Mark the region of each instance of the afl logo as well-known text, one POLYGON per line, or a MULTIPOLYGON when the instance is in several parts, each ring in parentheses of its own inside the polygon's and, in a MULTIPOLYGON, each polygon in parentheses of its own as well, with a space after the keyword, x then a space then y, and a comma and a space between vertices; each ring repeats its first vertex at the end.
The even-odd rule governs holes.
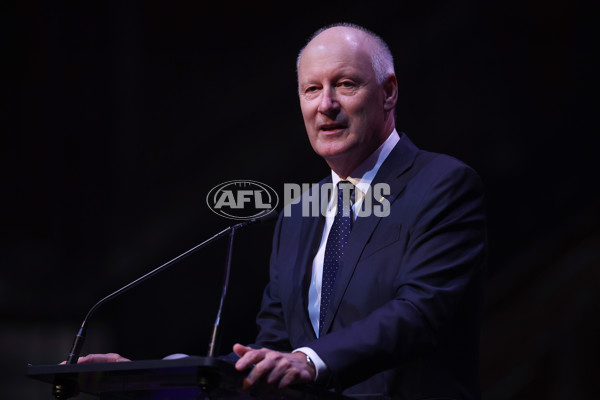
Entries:
POLYGON ((211 189, 208 194, 206 199, 208 207, 214 212, 219 215, 226 218, 240 220, 244 220, 251 219, 270 210, 274 210, 278 204, 278 194, 269 186, 260 182, 249 180, 234 180, 219 184, 211 189))

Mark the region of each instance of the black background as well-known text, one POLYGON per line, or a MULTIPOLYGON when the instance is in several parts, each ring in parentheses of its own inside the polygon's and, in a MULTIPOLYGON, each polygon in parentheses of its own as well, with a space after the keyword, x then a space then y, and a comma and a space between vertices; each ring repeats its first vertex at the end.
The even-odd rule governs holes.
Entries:
MULTIPOLYGON (((381 34, 394 54, 400 90, 396 124, 421 148, 453 155, 478 170, 486 186, 489 218, 490 254, 487 303, 482 342, 482 384, 486 399, 555 398, 587 398, 600 374, 597 321, 600 256, 594 89, 597 71, 592 61, 592 17, 576 1, 538 1, 300 2, 220 2, 112 1, 26 1, 1 4, 2 78, 2 277, 0 281, 0 398, 49 399, 49 387, 25 378, 25 364, 49 364, 65 358, 78 325, 91 305, 110 292, 205 239, 231 223, 209 211, 204 198, 213 186, 232 179, 253 179, 270 185, 282 196, 284 182, 313 183, 329 173, 326 164, 312 152, 305 134, 296 94, 295 57, 309 35, 324 24, 345 21, 361 24, 381 34)), ((156 359, 175 352, 205 355, 221 285, 226 243, 225 239, 103 307, 92 317, 84 353, 114 351, 135 359, 156 359)), ((251 227, 237 235, 229 298, 223 311, 223 352, 236 341, 250 342, 255 334, 254 318, 267 277, 272 225, 251 227)))

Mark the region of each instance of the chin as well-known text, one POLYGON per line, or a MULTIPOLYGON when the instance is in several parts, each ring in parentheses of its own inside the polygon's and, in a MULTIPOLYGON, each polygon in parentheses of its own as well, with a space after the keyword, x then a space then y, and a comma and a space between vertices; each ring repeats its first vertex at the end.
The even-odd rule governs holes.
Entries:
POLYGON ((318 155, 326 159, 329 158, 336 158, 352 152, 352 149, 359 145, 347 135, 338 135, 329 137, 320 135, 317 133, 310 141, 313 149, 318 155))
POLYGON ((316 153, 322 157, 327 160, 332 159, 330 160, 335 160, 340 158, 347 157, 351 152, 351 147, 345 146, 322 146, 316 150, 315 148, 316 153))

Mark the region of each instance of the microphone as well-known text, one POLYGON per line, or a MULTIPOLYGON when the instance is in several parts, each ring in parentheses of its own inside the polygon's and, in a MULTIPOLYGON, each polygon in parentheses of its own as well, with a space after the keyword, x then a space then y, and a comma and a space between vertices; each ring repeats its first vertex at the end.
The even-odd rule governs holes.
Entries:
POLYGON ((221 295, 220 303, 213 330, 212 338, 209 347, 209 356, 213 356, 215 348, 217 348, 218 332, 219 324, 223 305, 226 295, 229 278, 234 235, 235 230, 239 229, 252 224, 266 222, 276 218, 278 213, 275 209, 263 211, 253 218, 228 227, 219 232, 210 238, 179 255, 167 262, 131 282, 105 297, 92 306, 86 315, 79 329, 67 358, 66 364, 76 364, 82 349, 85 339, 87 327, 87 322, 93 313, 101 306, 110 300, 129 290, 150 278, 186 257, 194 253, 209 244, 229 233, 230 237, 225 273, 225 277, 221 295))
POLYGON ((225 269, 220 301, 217 313, 213 327, 213 330, 208 349, 207 357, 213 357, 218 352, 220 335, 219 334, 221 315, 228 288, 231 265, 233 245, 235 230, 255 223, 262 223, 270 221, 277 217, 277 212, 274 210, 266 210, 258 214, 256 217, 233 226, 230 233, 230 238, 225 269))
POLYGON ((243 227, 251 224, 258 223, 263 223, 268 222, 278 217, 278 213, 274 208, 269 210, 265 210, 258 213, 255 217, 237 224, 232 227, 236 229, 243 227))

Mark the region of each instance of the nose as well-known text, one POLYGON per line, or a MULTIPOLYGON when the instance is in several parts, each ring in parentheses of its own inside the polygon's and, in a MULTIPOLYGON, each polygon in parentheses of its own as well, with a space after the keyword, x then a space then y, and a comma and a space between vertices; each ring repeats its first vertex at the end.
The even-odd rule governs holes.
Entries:
POLYGON ((327 90, 323 90, 318 109, 318 113, 319 112, 325 115, 330 118, 334 118, 339 113, 340 109, 340 105, 337 99, 337 97, 333 89, 329 89, 327 90))

